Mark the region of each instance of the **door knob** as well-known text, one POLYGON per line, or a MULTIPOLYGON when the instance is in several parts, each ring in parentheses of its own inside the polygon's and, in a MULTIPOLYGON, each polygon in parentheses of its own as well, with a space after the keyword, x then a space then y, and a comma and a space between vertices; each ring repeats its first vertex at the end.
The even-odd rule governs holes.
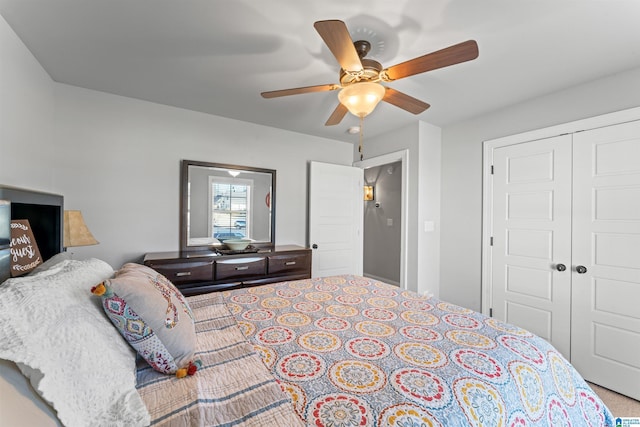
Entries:
POLYGON ((561 272, 566 270, 566 265, 562 264, 557 264, 556 268, 557 270, 557 271, 561 272))
POLYGON ((318 248, 317 244, 313 244, 312 247, 312 249, 317 249, 318 248))
POLYGON ((587 272, 587 268, 584 266, 580 265, 576 267, 576 272, 579 274, 583 274, 587 272))

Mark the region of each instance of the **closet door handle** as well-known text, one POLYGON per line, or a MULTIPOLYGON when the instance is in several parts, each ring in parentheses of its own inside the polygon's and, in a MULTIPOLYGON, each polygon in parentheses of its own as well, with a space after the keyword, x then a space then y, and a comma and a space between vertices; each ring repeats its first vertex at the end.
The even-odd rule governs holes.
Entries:
POLYGON ((557 271, 562 272, 566 270, 566 265, 562 264, 557 264, 556 267, 557 271))
POLYGON ((587 272, 587 268, 585 266, 579 265, 576 268, 576 272, 579 274, 585 274, 587 272))

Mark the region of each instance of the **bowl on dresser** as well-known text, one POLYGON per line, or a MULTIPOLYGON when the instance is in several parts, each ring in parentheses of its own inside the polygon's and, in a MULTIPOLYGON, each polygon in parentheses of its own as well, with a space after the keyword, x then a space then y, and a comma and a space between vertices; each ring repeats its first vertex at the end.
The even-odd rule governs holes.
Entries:
POLYGON ((252 242, 251 240, 247 239, 229 239, 222 242, 230 249, 236 251, 241 251, 247 248, 252 242))

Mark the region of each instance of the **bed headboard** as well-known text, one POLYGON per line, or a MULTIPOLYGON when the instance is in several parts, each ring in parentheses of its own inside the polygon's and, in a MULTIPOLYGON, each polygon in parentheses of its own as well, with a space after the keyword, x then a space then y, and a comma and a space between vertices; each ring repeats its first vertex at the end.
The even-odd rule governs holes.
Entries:
POLYGON ((55 194, 41 192, 0 185, 0 201, 5 201, 9 203, 0 203, 0 283, 9 277, 10 257, 9 247, 10 231, 10 222, 14 219, 28 219, 43 260, 45 261, 63 250, 63 196, 55 194))

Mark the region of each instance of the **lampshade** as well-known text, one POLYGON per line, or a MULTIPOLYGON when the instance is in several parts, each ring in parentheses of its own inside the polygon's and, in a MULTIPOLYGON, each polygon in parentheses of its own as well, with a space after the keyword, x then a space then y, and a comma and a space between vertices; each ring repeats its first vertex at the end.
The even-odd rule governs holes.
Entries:
POLYGON ((99 243, 90 232, 84 221, 81 211, 77 210, 64 210, 64 232, 63 247, 73 247, 80 246, 95 245, 99 243))
POLYGON ((371 113, 384 96, 385 92, 385 88, 378 83, 370 82, 358 82, 345 87, 338 92, 338 100, 354 115, 360 117, 364 117, 371 113))

